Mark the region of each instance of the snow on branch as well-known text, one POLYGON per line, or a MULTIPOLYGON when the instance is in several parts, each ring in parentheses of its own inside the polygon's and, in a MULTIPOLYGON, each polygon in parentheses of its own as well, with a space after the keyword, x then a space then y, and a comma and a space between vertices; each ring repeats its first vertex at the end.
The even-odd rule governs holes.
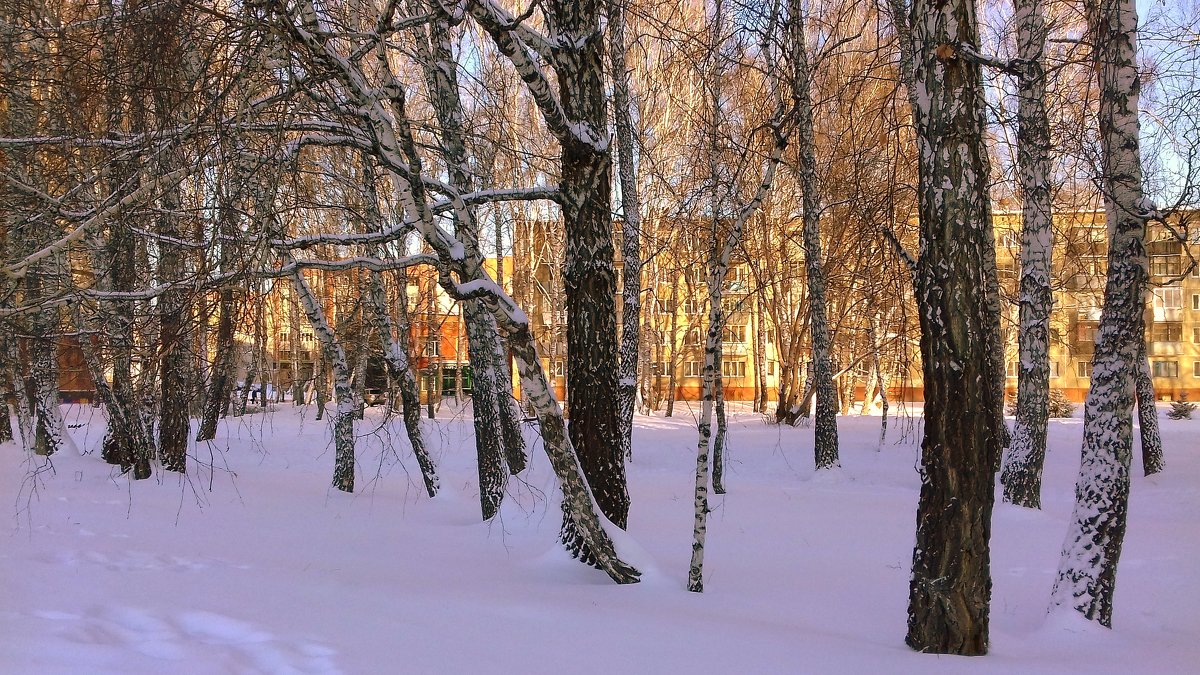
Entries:
POLYGON ((524 82, 544 118, 548 129, 562 143, 581 143, 602 151, 607 148, 609 141, 607 130, 597 130, 586 124, 571 121, 567 116, 546 75, 525 49, 531 47, 524 41, 523 33, 516 31, 513 16, 490 0, 470 0, 470 14, 492 38, 497 47, 511 62, 524 82))
POLYGON ((187 166, 146 181, 140 187, 119 200, 97 211, 64 236, 20 260, 0 267, 0 275, 12 278, 22 277, 29 267, 43 260, 59 254, 72 244, 81 241, 87 233, 115 216, 147 199, 154 190, 164 185, 180 181, 187 175, 215 165, 217 160, 209 160, 197 166, 187 166))

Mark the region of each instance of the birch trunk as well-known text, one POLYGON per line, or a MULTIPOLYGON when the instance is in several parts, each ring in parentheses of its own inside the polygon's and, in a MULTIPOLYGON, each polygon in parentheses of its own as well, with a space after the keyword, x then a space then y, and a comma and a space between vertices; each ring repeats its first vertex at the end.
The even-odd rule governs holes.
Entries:
MULTIPOLYGON (((158 428, 158 452, 164 470, 185 473, 190 421, 189 409, 191 385, 188 329, 189 307, 183 290, 173 289, 165 292, 159 300, 159 336, 160 344, 159 361, 160 389, 159 396, 160 416, 158 428)), ((185 272, 184 250, 175 242, 182 235, 175 219, 180 207, 178 188, 166 190, 161 200, 164 213, 159 217, 158 230, 161 235, 158 275, 162 282, 171 282, 183 279, 185 272)), ((178 156, 166 160, 167 170, 179 165, 178 156)), ((134 478, 145 478, 149 475, 138 475, 138 467, 134 466, 134 478)))
POLYGON ((622 213, 624 220, 622 232, 622 326, 619 359, 618 396, 618 414, 620 451, 625 458, 632 456, 632 424, 637 395, 637 379, 639 362, 642 264, 640 243, 642 226, 641 206, 634 160, 634 150, 637 142, 632 112, 633 104, 630 98, 629 77, 626 63, 625 0, 609 0, 608 4, 609 55, 613 88, 613 105, 618 157, 618 171, 622 213))
MULTIPOLYGON (((369 85, 363 74, 347 59, 336 52, 328 36, 316 31, 316 12, 310 2, 301 1, 298 10, 286 16, 287 28, 292 38, 336 67, 337 86, 357 105, 373 141, 372 151, 390 170, 388 175, 408 221, 414 224, 439 257, 441 284, 456 299, 482 298, 508 338, 520 372, 523 392, 538 416, 544 446, 564 494, 564 520, 569 519, 591 561, 619 583, 637 582, 640 573, 620 559, 598 512, 594 489, 579 462, 584 453, 576 453, 567 435, 561 411, 548 386, 524 312, 481 270, 472 275, 459 267, 461 244, 435 224, 421 178, 421 161, 406 111, 405 90, 388 71, 387 59, 381 59, 388 87, 382 89, 369 85), (451 273, 458 275, 462 284, 453 281, 451 273)), ((494 7, 471 3, 468 8, 492 35, 499 48, 516 63, 525 63, 526 75, 536 80, 508 28, 490 14, 494 7)), ((566 133, 556 124, 559 133, 566 133)))
POLYGON ((793 74, 793 99, 797 107, 795 135, 798 148, 803 210, 803 243, 808 293, 813 362, 813 376, 816 393, 816 415, 814 427, 814 463, 818 470, 839 466, 837 415, 837 395, 834 387, 826 306, 825 279, 821 264, 820 219, 820 197, 817 179, 809 62, 804 33, 804 20, 799 0, 792 0, 789 10, 793 16, 792 58, 793 74))
POLYGON ((921 329, 920 343, 925 394, 925 420, 920 471, 922 478, 910 590, 907 644, 916 651, 978 656, 987 652, 991 580, 989 547, 994 477, 1004 440, 1002 391, 996 390, 998 326, 990 290, 996 286, 991 214, 987 188, 989 167, 984 140, 984 100, 979 65, 959 55, 951 45, 978 45, 975 3, 970 0, 916 0, 906 15, 899 0, 892 2, 894 23, 899 27, 903 63, 913 68, 902 72, 911 104, 918 151, 918 188, 921 254, 913 274, 921 329))
MULTIPOLYGON (((432 497, 438 493, 439 483, 435 465, 425 446, 420 426, 420 407, 415 378, 410 363, 406 340, 398 340, 387 307, 387 296, 382 280, 377 272, 372 272, 370 278, 370 300, 374 325, 382 343, 383 355, 391 379, 398 384, 401 397, 403 422, 414 454, 417 460, 428 495, 432 497)), ((405 307, 402 314, 401 336, 407 338, 407 312, 405 307)), ((400 304, 406 304, 406 294, 402 294, 400 304)))
POLYGON ((1163 451, 1159 427, 1155 392, 1149 362, 1146 354, 1144 328, 1143 322, 1142 339, 1142 348, 1138 358, 1138 369, 1135 375, 1135 388, 1144 476, 1148 476, 1161 472, 1164 466, 1163 451))
MULTIPOLYGON (((502 499, 506 482, 504 469, 505 457, 511 460, 513 474, 525 467, 523 440, 518 432, 513 434, 513 415, 500 380, 500 340, 494 320, 488 311, 476 300, 468 300, 461 304, 467 329, 468 351, 474 377, 472 398, 482 516, 485 521, 494 516, 502 499), (506 440, 521 444, 511 449, 506 447, 506 440)), ((451 18, 440 3, 434 2, 430 4, 434 20, 430 23, 428 45, 424 61, 425 78, 430 89, 441 132, 441 151, 453 186, 462 192, 470 192, 474 183, 469 168, 462 108, 452 47, 451 18)), ((475 272, 481 264, 479 225, 473 210, 466 208, 455 209, 455 235, 464 246, 467 265, 475 272)), ((455 374, 456 396, 461 396, 461 363, 455 374)))
POLYGON ((1132 414, 1136 373, 1144 345, 1141 334, 1147 259, 1145 249, 1146 219, 1139 142, 1138 104, 1141 85, 1137 68, 1137 16, 1133 0, 1093 0, 1085 4, 1100 99, 1099 116, 1106 217, 1110 236, 1107 283, 1094 353, 1091 384, 1085 405, 1084 438, 1080 473, 1076 486, 1076 502, 1052 594, 1052 606, 1070 606, 1089 619, 1111 627, 1117 565, 1126 529, 1132 443, 1132 414))
MULTIPOLYGON (((550 0, 546 9, 548 24, 561 41, 574 47, 557 50, 553 63, 561 89, 562 111, 568 121, 592 131, 595 141, 570 135, 561 138, 561 175, 560 184, 566 245, 563 272, 567 317, 567 398, 570 408, 569 434, 593 497, 606 517, 622 530, 627 526, 629 503, 618 408, 618 355, 616 338, 614 249, 610 203, 611 189, 611 153, 607 139, 607 106, 603 78, 603 45, 599 38, 600 0, 550 0)), ((589 557, 574 520, 565 517, 562 537, 568 548, 589 557)))
POLYGON ((1018 353, 1017 407, 1012 439, 1001 476, 1004 500, 1025 507, 1040 508, 1041 475, 1046 451, 1049 395, 1049 323, 1053 302, 1051 283, 1053 243, 1050 180, 1050 136, 1045 100, 1045 79, 1043 56, 1047 33, 1043 0, 1014 0, 1014 20, 1017 26, 1018 58, 1022 64, 1018 81, 1018 171, 1023 202, 1018 353))
MULTIPOLYGON (((351 373, 345 352, 324 314, 319 300, 301 273, 297 272, 292 277, 293 289, 320 345, 325 360, 329 362, 333 371, 336 408, 333 423, 333 432, 335 451, 335 465, 332 484, 336 488, 345 492, 353 492, 355 480, 355 458, 354 419, 357 408, 357 403, 351 381, 351 373)), ((318 401, 323 400, 323 393, 318 389, 318 401)))

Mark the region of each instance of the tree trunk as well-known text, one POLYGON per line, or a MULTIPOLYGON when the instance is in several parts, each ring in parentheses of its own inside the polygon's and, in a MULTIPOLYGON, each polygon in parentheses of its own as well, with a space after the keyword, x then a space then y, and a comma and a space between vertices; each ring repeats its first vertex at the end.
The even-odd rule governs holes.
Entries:
POLYGON ((1140 83, 1136 61, 1137 17, 1133 0, 1092 0, 1085 5, 1100 95, 1099 116, 1105 205, 1110 241, 1104 302, 1093 358, 1093 371, 1085 408, 1083 455, 1076 490, 1076 503, 1052 594, 1052 606, 1069 605, 1089 619, 1111 627, 1115 576, 1126 527, 1132 443, 1132 413, 1138 358, 1144 359, 1142 321, 1147 274, 1145 245, 1146 219, 1139 142, 1138 106, 1140 83))
MULTIPOLYGON (((333 434, 335 450, 335 464, 332 485, 343 492, 353 492, 355 481, 355 456, 354 419, 357 407, 357 403, 351 382, 351 373, 344 350, 325 316, 318 299, 301 273, 297 272, 292 277, 293 289, 320 345, 324 359, 328 361, 333 371, 336 408, 333 424, 333 434)), ((318 390, 318 407, 322 407, 324 382, 320 382, 318 390)), ((291 261, 286 255, 285 262, 291 261)))
POLYGON ((419 466, 428 495, 432 497, 438 493, 439 483, 435 465, 425 446, 420 426, 420 410, 419 395, 407 348, 408 331, 407 310, 407 294, 403 291, 399 301, 401 316, 400 333, 401 339, 397 339, 387 307, 387 297, 382 280, 377 272, 372 272, 370 278, 370 300, 375 328, 381 340, 384 358, 391 379, 398 384, 400 390, 403 420, 408 438, 419 466))
MULTIPOLYGON (((622 530, 627 526, 629 504, 618 408, 618 357, 616 337, 614 252, 610 204, 611 156, 607 143, 590 143, 581 138, 566 137, 561 144, 561 190, 566 247, 563 275, 567 315, 567 396, 570 407, 569 435, 594 499, 605 516, 622 530)), ((607 107, 603 81, 602 42, 587 37, 599 34, 599 0, 554 0, 547 6, 547 17, 553 32, 577 47, 558 51, 554 63, 562 91, 562 106, 567 119, 606 137, 607 107)), ((573 519, 564 516, 562 538, 567 548, 583 559, 591 557, 573 519)))
POLYGON ((609 54, 613 87, 613 102, 618 158, 618 171, 622 214, 624 221, 622 232, 622 325, 619 362, 618 409, 620 451, 625 458, 632 456, 632 423, 636 402, 640 342, 641 286, 642 266, 640 241, 642 228, 637 178, 633 157, 636 145, 636 131, 633 123, 626 58, 625 19, 625 0, 608 1, 609 54))
MULTIPOLYGON (((191 387, 188 320, 190 316, 185 290, 173 289, 164 292, 159 302, 160 377, 158 441, 159 456, 164 470, 185 473, 190 421, 189 408, 191 387)), ((178 189, 165 191, 161 199, 164 212, 159 218, 158 229, 161 236, 158 275, 162 283, 180 280, 185 276, 184 250, 174 242, 182 236, 176 219, 180 204, 178 189)), ((174 158, 167 160, 167 167, 172 168, 180 164, 174 158)), ((139 468, 135 465, 134 478, 145 478, 150 474, 139 475, 139 468)))
POLYGON ((920 251, 914 275, 921 331, 920 345, 925 396, 925 420, 921 462, 922 483, 917 513, 917 530, 910 587, 907 644, 917 651, 966 655, 987 653, 990 592, 990 536, 994 476, 1006 433, 1002 428, 1003 401, 995 386, 997 343, 990 290, 996 285, 988 187, 989 168, 984 139, 984 100, 979 65, 954 53, 953 45, 978 45, 974 2, 967 0, 915 0, 908 15, 894 13, 892 17, 901 30, 902 63, 913 68, 904 72, 917 137, 920 251))
POLYGON ((1156 398, 1150 367, 1145 348, 1144 322, 1143 322, 1141 343, 1142 347, 1138 359, 1138 367, 1135 377, 1136 403, 1138 412, 1142 459, 1144 475, 1148 476, 1161 472, 1164 467, 1163 451, 1157 415, 1156 398))
POLYGON ((1051 283, 1053 244, 1050 179, 1050 136, 1045 100, 1045 80, 1043 57, 1047 31, 1042 0, 1013 0, 1018 39, 1018 57, 1024 65, 1018 80, 1018 170, 1023 200, 1018 354, 1017 407, 1012 439, 1001 476, 1005 501, 1031 508, 1040 508, 1041 475, 1046 451, 1049 395, 1049 324, 1053 303, 1051 283))
POLYGON ((789 41, 792 48, 793 84, 793 99, 797 104, 796 141, 798 146, 800 178, 803 208, 803 242, 808 293, 814 381, 816 392, 816 416, 814 428, 814 463, 818 470, 839 466, 836 392, 834 387, 826 306, 825 279, 821 264, 820 219, 820 197, 817 181, 813 116, 808 55, 804 37, 804 21, 799 0, 792 0, 790 7, 793 17, 795 36, 789 41))

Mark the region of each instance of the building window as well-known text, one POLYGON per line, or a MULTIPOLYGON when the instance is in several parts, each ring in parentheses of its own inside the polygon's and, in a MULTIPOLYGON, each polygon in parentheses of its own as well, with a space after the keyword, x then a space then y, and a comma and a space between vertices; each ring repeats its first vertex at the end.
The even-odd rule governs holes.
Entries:
POLYGON ((1150 260, 1150 270, 1151 276, 1162 277, 1175 277, 1180 275, 1181 269, 1181 263, 1179 255, 1165 255, 1163 256, 1152 256, 1150 260))
POLYGON ((427 338, 425 346, 425 356, 430 357, 440 357, 440 338, 436 336, 427 338))
POLYGON ((305 344, 312 344, 314 337, 313 332, 307 330, 301 331, 301 342, 305 344))
POLYGON ((1082 361, 1077 364, 1077 373, 1079 378, 1090 378, 1092 374, 1092 363, 1088 361, 1082 361))
POLYGON ((743 265, 732 266, 728 269, 725 281, 726 286, 730 291, 737 292, 744 292, 749 288, 748 269, 744 266, 743 265))
POLYGON ((1200 294, 1192 294, 1191 299, 1191 306, 1192 310, 1200 310, 1200 294))
POLYGON ((1160 322, 1152 324, 1151 335, 1151 342, 1180 342, 1182 339, 1182 323, 1166 323, 1160 322))
POLYGON ((1200 327, 1193 327, 1193 342, 1200 344, 1200 327))
POLYGON ((1193 376, 1200 379, 1200 360, 1193 362, 1193 376))
POLYGON ((1153 377, 1174 378, 1179 376, 1179 370, 1178 361, 1152 361, 1153 377))
MULTIPOLYGON (((776 368, 776 361, 772 360, 767 361, 767 376, 775 376, 776 368)), ((1200 329, 1196 330, 1200 331, 1200 329)))
POLYGON ((699 346, 701 343, 701 333, 700 328, 696 327, 689 330, 686 336, 685 344, 688 346, 699 346))
POLYGON ((744 378, 746 375, 746 361, 742 360, 730 361, 722 361, 722 373, 723 377, 732 378, 744 378))
POLYGON ((1018 377, 1018 366, 1017 361, 1008 361, 1006 364, 1006 376, 1009 378, 1014 378, 1018 377))
POLYGON ((1096 337, 1099 328, 1098 324, 1081 322, 1077 326, 1077 342, 1084 343, 1095 343, 1096 337))
POLYGON ((747 339, 747 325, 726 325, 723 332, 723 339, 725 343, 736 344, 745 344, 747 339))
POLYGON ((1175 378, 1179 376, 1179 366, 1178 361, 1152 361, 1153 376, 1157 378, 1175 378))
POLYGON ((1014 251, 1020 250, 1021 245, 1021 236, 1016 230, 1005 230, 1000 233, 1000 247, 1014 251))
POLYGON ((1058 362, 1053 360, 1049 362, 1050 372, 1050 376, 1052 379, 1056 379, 1060 377, 1060 367, 1058 362))
POLYGON ((555 378, 565 378, 565 362, 561 360, 557 360, 553 362, 553 372, 555 378))
POLYGON ((685 377, 701 377, 703 373, 703 363, 698 361, 688 361, 686 364, 685 377))
POLYGON ((1183 297, 1182 290, 1179 286, 1170 287, 1156 288, 1153 292, 1153 306, 1157 309, 1182 309, 1183 305, 1183 297))

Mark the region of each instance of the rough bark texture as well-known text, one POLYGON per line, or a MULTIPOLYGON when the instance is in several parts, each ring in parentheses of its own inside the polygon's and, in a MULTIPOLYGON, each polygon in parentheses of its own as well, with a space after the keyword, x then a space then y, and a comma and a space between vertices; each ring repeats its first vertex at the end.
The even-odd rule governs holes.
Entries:
POLYGON ((814 428, 814 463, 818 470, 839 466, 837 415, 837 397, 834 387, 826 304, 825 280, 821 260, 820 221, 820 196, 817 178, 809 63, 803 32, 803 22, 799 2, 792 2, 799 35, 791 41, 793 49, 793 99, 796 105, 796 141, 799 157, 799 167, 803 209, 803 243, 808 294, 814 382, 816 393, 816 412, 814 428))
MULTIPOLYGON (((570 407, 569 433, 592 494, 604 515, 623 530, 627 524, 629 504, 618 412, 618 362, 616 336, 614 252, 610 206, 612 158, 607 144, 568 136, 561 144, 561 192, 566 245, 563 276, 567 315, 567 396, 570 407)), ((600 0, 552 0, 546 8, 552 31, 577 48, 559 50, 555 60, 565 118, 592 130, 598 139, 606 137, 607 116, 599 25, 600 0)), ((584 543, 574 530, 574 520, 565 517, 562 537, 569 549, 579 551, 584 543)))
POLYGON ((1085 405, 1084 438, 1080 473, 1076 486, 1076 500, 1052 595, 1052 606, 1070 606, 1089 619, 1111 627, 1116 571, 1126 528, 1132 444, 1132 412, 1138 359, 1143 357, 1142 322, 1147 275, 1145 246, 1146 220, 1139 142, 1138 105, 1140 86, 1136 63, 1137 17, 1133 0, 1094 0, 1085 4, 1100 97, 1099 116, 1106 217, 1110 236, 1107 277, 1100 325, 1097 333, 1090 388, 1085 405))
MULTIPOLYGON (((185 472, 190 423, 189 410, 191 387, 188 323, 190 316, 187 298, 182 290, 174 289, 164 293, 159 302, 160 377, 158 441, 159 456, 164 470, 185 472)), ((173 214, 179 210, 179 196, 176 189, 167 191, 162 198, 165 214, 159 218, 158 229, 164 240, 160 242, 159 279, 168 282, 183 279, 185 272, 184 250, 173 241, 180 239, 182 234, 173 214)), ((139 467, 134 465, 134 478, 143 478, 149 475, 139 475, 139 467)))
MULTIPOLYGON (((323 312, 318 298, 302 275, 297 272, 292 278, 293 289, 321 347, 324 358, 332 365, 336 408, 333 423, 333 432, 335 451, 335 465, 332 484, 336 489, 353 493, 355 481, 355 459, 354 420, 357 404, 352 385, 350 368, 343 348, 323 312)), ((318 390, 318 402, 324 395, 318 390)))
POLYGON ((1001 477, 1005 501, 1031 508, 1040 508, 1041 475, 1046 451, 1049 395, 1049 324, 1053 301, 1051 282, 1053 244, 1050 179, 1050 137, 1045 101, 1045 75, 1042 61, 1047 32, 1042 0, 1014 0, 1014 9, 1018 40, 1018 58, 1022 64, 1018 81, 1018 170, 1022 200, 1022 228, 1018 350, 1017 406, 1012 438, 1001 477))
POLYGON ((384 342, 384 353, 390 376, 397 385, 400 393, 402 417, 410 443, 421 470, 423 479, 429 496, 435 496, 440 486, 434 462, 425 446, 421 428, 421 415, 418 384, 412 368, 407 346, 411 332, 407 307, 407 294, 403 293, 398 303, 399 324, 398 329, 399 337, 393 332, 386 308, 386 297, 383 291, 381 280, 373 277, 372 300, 380 335, 384 342))
POLYGON ((1145 349, 1144 323, 1143 322, 1142 349, 1138 359, 1138 369, 1135 375, 1135 386, 1144 476, 1148 476, 1161 472, 1164 467, 1163 450, 1159 428, 1156 399, 1151 370, 1145 349))
POLYGON ((640 242, 642 229, 637 178, 633 157, 636 143, 626 64, 625 18, 625 0, 608 0, 609 53, 613 91, 613 105, 618 157, 618 171, 622 214, 624 221, 622 232, 622 326, 619 359, 618 398, 618 411, 620 451, 626 458, 632 455, 632 421, 636 403, 641 307, 640 297, 642 260, 640 242))
MULTIPOLYGON (((578 457, 567 436, 562 413, 549 388, 525 316, 508 295, 481 271, 473 275, 461 268, 461 244, 436 225, 421 182, 421 161, 406 111, 404 89, 390 72, 385 59, 380 70, 386 75, 385 88, 371 86, 358 68, 337 52, 326 34, 310 32, 317 30, 316 13, 310 2, 301 0, 298 10, 285 16, 290 37, 333 67, 337 86, 356 104, 372 138, 374 155, 389 168, 389 179, 407 220, 413 223, 438 256, 441 285, 456 299, 482 298, 509 340, 521 376, 523 393, 538 416, 544 446, 564 494, 564 518, 574 522, 573 530, 593 563, 619 583, 637 582, 639 572, 621 560, 598 512, 578 457), (455 282, 451 274, 457 274, 462 285, 455 282)), ((467 8, 493 38, 500 50, 519 67, 526 82, 539 80, 521 47, 515 44, 507 21, 496 19, 493 6, 470 3, 467 8)), ((570 132, 558 118, 550 117, 550 127, 565 138, 570 132)), ((545 95, 546 89, 530 84, 531 92, 545 95)), ((611 259, 608 268, 611 278, 611 259)))
POLYGON ((912 71, 904 74, 913 111, 919 159, 920 256, 914 276, 921 331, 920 345, 925 393, 925 420, 920 471, 922 479, 910 591, 907 644, 917 651, 969 655, 985 654, 988 647, 988 620, 991 583, 989 546, 994 477, 1003 444, 1002 394, 995 386, 995 350, 999 350, 989 289, 996 284, 987 184, 989 169, 984 140, 984 100, 979 66, 957 55, 949 45, 977 45, 975 3, 969 0, 916 0, 907 17, 893 16, 901 26, 902 62, 912 63, 912 71))
MULTIPOLYGON (((499 338, 493 318, 478 300, 465 300, 463 306, 468 342, 468 353, 474 376, 472 400, 482 518, 487 521, 496 514, 503 497, 505 485, 503 424, 500 407, 506 403, 500 398, 496 352, 499 338)), ((434 19, 429 27, 427 52, 423 61, 425 76, 439 121, 441 141, 440 148, 452 185, 462 192, 470 192, 474 183, 469 170, 462 109, 451 45, 450 17, 439 3, 430 4, 434 19)), ((465 265, 473 267, 481 265, 478 223, 471 208, 460 208, 455 211, 455 236, 464 245, 465 265)), ((461 393, 461 368, 457 368, 455 379, 456 396, 461 393)))

